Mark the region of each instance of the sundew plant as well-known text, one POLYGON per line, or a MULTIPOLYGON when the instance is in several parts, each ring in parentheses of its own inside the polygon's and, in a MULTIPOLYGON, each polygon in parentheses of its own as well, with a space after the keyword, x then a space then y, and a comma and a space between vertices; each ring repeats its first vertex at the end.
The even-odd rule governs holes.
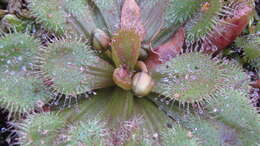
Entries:
POLYGON ((3 19, 12 25, 1 33, 0 42, 0 106, 9 112, 10 125, 14 130, 11 136, 15 138, 11 145, 34 146, 40 145, 47 146, 175 146, 260 146, 260 117, 250 98, 251 82, 249 73, 238 60, 225 58, 222 50, 228 50, 231 43, 235 41, 235 45, 243 50, 243 59, 259 73, 260 63, 260 41, 258 33, 238 37, 246 27, 252 18, 254 7, 253 0, 26 0, 25 6, 28 10, 29 20, 24 21, 10 14, 6 14, 3 19))

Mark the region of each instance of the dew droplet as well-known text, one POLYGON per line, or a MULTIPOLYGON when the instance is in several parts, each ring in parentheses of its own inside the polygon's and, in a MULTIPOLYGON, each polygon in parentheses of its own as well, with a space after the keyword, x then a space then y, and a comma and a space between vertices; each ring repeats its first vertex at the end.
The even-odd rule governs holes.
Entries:
POLYGON ((11 60, 7 60, 6 64, 7 62, 7 64, 11 64, 11 60))
POLYGON ((80 71, 84 71, 85 69, 82 65, 80 68, 80 71))
POLYGON ((163 102, 164 102, 164 98, 161 98, 160 101, 163 102))
POLYGON ((22 66, 21 69, 23 71, 27 71, 27 70, 26 66, 22 66))
POLYGON ((157 134, 159 133, 154 133, 153 136, 153 138, 157 139, 159 135, 157 134))
POLYGON ((1 128, 0 131, 0 133, 4 133, 8 130, 5 128, 1 128))
POLYGON ((21 60, 22 62, 23 58, 22 56, 18 56, 17 58, 20 62, 21 60))
POLYGON ((10 74, 11 75, 15 75, 15 71, 11 71, 10 74))

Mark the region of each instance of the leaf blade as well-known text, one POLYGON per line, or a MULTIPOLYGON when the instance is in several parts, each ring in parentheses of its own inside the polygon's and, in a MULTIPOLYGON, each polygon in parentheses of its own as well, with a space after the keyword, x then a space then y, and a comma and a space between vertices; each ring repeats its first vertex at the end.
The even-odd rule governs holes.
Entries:
POLYGON ((173 58, 177 55, 182 51, 182 47, 184 42, 184 36, 185 38, 184 29, 182 28, 180 28, 171 38, 169 41, 163 44, 152 50, 149 54, 149 56, 145 62, 149 70, 155 69, 157 65, 162 64, 168 61, 173 58))
POLYGON ((117 67, 124 66, 125 66, 131 70, 135 68, 134 67, 136 64, 139 57, 140 52, 139 50, 141 46, 141 41, 139 35, 134 32, 135 31, 129 30, 120 30, 117 34, 113 36, 111 45, 112 49, 112 57, 117 67))
POLYGON ((141 21, 141 10, 139 6, 138 5, 135 0, 125 0, 125 2, 122 9, 121 16, 121 29, 125 29, 127 30, 131 29, 136 31, 136 33, 140 35, 141 40, 143 40, 145 35, 145 30, 143 25, 141 21))

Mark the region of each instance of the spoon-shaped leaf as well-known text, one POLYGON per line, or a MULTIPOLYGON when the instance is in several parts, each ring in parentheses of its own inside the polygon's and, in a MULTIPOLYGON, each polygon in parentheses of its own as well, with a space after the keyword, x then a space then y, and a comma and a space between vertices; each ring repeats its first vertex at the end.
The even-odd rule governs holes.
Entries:
POLYGON ((58 40, 51 44, 47 47, 40 50, 38 60, 36 64, 38 64, 39 68, 37 72, 42 79, 45 85, 51 88, 55 92, 64 94, 72 96, 76 96, 77 94, 81 94, 92 90, 101 88, 113 85, 112 76, 113 70, 113 66, 108 63, 97 56, 97 54, 87 45, 77 40, 73 39, 65 39, 63 40, 58 40))

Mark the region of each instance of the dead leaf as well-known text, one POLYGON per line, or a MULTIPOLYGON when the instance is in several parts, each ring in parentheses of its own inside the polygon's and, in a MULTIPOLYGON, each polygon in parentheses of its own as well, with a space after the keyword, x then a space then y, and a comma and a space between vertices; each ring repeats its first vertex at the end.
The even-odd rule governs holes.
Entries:
POLYGON ((168 61, 173 58, 177 55, 182 51, 182 47, 184 42, 185 32, 183 27, 181 27, 173 36, 169 41, 159 46, 149 53, 149 56, 145 62, 149 70, 153 69, 155 67, 160 64, 162 64, 168 61))

